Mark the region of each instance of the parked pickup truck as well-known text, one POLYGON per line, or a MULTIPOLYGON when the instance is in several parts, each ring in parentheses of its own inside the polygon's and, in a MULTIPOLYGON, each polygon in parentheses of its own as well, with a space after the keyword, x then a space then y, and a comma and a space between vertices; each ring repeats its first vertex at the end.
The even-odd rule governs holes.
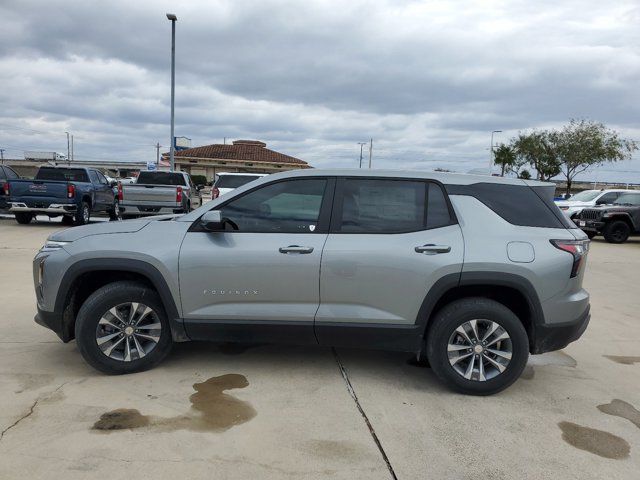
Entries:
POLYGON ((137 182, 133 184, 118 184, 118 196, 120 208, 120 212, 123 217, 133 217, 179 213, 186 213, 202 204, 200 192, 191 181, 189 174, 182 172, 143 171, 139 174, 137 182))
POLYGON ((52 218, 63 215, 63 223, 68 224, 83 225, 89 222, 91 214, 95 212, 106 212, 112 220, 119 218, 119 207, 113 191, 112 186, 101 172, 95 169, 74 167, 41 167, 33 179, 18 179, 8 180, 5 185, 9 198, 9 212, 14 213, 17 222, 21 224, 28 224, 37 214, 43 214, 52 218))

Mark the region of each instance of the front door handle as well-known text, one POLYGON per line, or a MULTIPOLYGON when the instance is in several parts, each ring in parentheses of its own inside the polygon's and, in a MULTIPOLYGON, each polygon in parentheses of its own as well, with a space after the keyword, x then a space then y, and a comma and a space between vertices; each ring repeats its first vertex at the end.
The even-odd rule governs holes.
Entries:
POLYGON ((283 247, 279 248, 279 252, 285 254, 290 254, 294 253, 299 254, 309 254, 313 252, 314 248, 312 247, 293 245, 289 245, 291 246, 283 247))
POLYGON ((415 246, 415 252, 419 253, 423 253, 431 255, 451 252, 451 247, 444 245, 427 244, 422 246, 415 246))

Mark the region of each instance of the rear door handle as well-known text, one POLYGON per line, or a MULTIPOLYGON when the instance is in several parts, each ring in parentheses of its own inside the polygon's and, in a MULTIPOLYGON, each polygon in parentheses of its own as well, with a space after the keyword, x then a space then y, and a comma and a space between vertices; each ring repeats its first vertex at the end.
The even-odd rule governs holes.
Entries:
POLYGON ((422 246, 415 246, 415 252, 419 253, 423 253, 431 255, 451 252, 451 247, 444 245, 427 244, 422 246))
POLYGON ((294 253, 299 254, 309 254, 313 252, 314 248, 312 247, 293 245, 289 245, 291 246, 283 247, 279 248, 279 252, 285 254, 290 254, 294 253))

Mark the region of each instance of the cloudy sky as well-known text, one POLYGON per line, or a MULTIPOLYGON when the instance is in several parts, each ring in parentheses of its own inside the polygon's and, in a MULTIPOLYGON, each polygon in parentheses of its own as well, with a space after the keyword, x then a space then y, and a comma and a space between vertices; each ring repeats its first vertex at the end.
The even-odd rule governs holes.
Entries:
MULTIPOLYGON (((629 138, 640 140, 640 8, 638 0, 520 1, 277 1, 208 0, 199 2, 129 1, 0 1, 0 148, 5 148, 5 157, 20 158, 23 150, 44 149, 66 153, 66 130, 75 135, 75 159, 154 160, 156 142, 169 145, 170 25, 164 13, 177 13, 176 134, 192 138, 194 145, 222 142, 224 137, 258 139, 275 149, 307 160, 315 167, 357 167, 360 142, 374 137, 373 167, 433 169, 439 167, 462 172, 488 166, 491 130, 504 130, 495 141, 506 141, 522 129, 560 126, 574 116, 603 121, 629 138)), ((640 182, 640 154, 634 160, 586 174, 591 178, 640 182)))

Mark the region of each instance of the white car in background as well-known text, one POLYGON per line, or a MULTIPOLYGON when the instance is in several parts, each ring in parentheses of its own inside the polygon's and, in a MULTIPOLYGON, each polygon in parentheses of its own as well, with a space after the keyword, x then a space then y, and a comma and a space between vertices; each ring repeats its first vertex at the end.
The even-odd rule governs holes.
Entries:
POLYGON ((216 177, 212 190, 212 200, 250 182, 265 176, 269 174, 249 173, 218 173, 216 177))
POLYGON ((622 193, 628 193, 629 190, 619 189, 604 189, 600 190, 586 190, 576 194, 566 200, 561 200, 555 202, 560 209, 568 218, 572 219, 577 218, 584 208, 592 207, 598 205, 612 204, 622 193))

